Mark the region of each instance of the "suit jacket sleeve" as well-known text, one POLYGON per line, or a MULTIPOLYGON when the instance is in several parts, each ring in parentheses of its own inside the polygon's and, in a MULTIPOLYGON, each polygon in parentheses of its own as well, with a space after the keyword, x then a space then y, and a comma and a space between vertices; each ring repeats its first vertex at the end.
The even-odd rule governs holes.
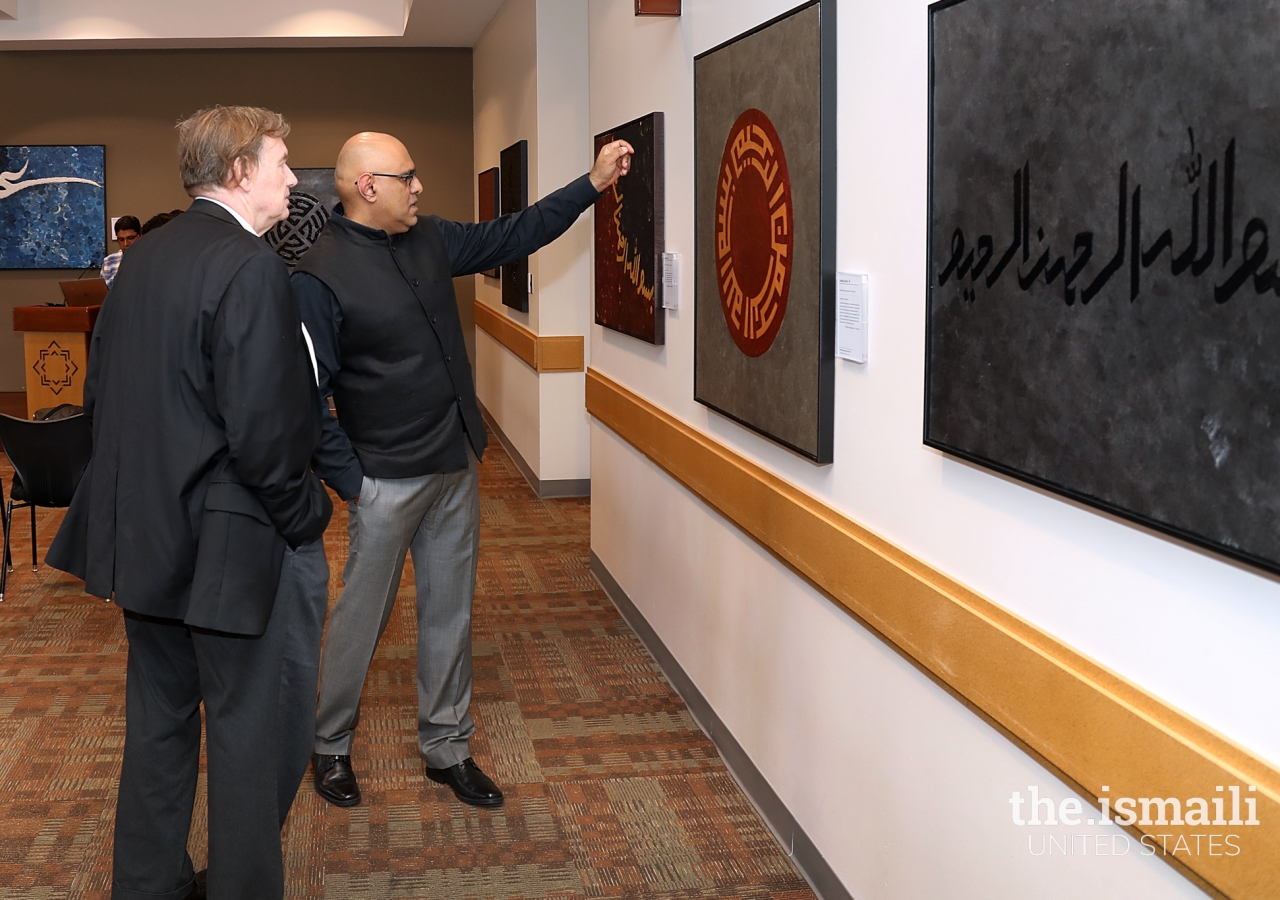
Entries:
POLYGON ((86 419, 92 429, 103 356, 102 336, 109 327, 108 323, 114 307, 108 299, 102 305, 90 339, 82 402, 86 419))
POLYGON ((584 175, 522 211, 480 223, 460 223, 440 219, 436 220, 446 244, 454 277, 486 271, 529 255, 562 235, 601 195, 584 175))
MULTIPOLYGON (((90 580, 88 539, 90 499, 94 465, 92 457, 81 477, 68 510, 46 556, 46 563, 86 581, 86 592, 109 599, 111 593, 110 578, 104 583, 98 579, 90 580)), ((96 445, 99 437, 92 428, 102 369, 103 347, 102 335, 108 330, 110 317, 114 307, 108 296, 101 309, 90 340, 82 403, 85 417, 96 445)))
POLYGON ((212 345, 215 402, 224 423, 232 466, 241 484, 254 492, 279 532, 293 548, 321 537, 333 507, 309 468, 317 436, 317 402, 309 355, 301 333, 301 322, 289 290, 287 268, 275 254, 258 254, 248 260, 231 280, 213 322, 212 345))

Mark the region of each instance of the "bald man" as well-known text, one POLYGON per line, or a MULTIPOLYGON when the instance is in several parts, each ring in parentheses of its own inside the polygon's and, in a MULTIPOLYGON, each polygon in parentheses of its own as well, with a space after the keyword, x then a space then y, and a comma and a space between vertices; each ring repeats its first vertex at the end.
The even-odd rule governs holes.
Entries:
POLYGON ((422 186, 407 148, 390 135, 363 132, 346 141, 335 166, 335 181, 341 203, 290 282, 315 349, 321 395, 333 397, 338 419, 328 421, 316 472, 350 504, 350 551, 344 571, 345 588, 331 615, 321 668, 314 764, 316 792, 338 807, 359 804, 361 794, 350 760, 362 689, 374 651, 393 608, 407 552, 414 559, 418 629, 418 744, 430 780, 449 786, 460 801, 481 807, 502 804, 503 792, 475 765, 470 754, 472 673, 470 631, 480 525, 477 464, 487 445, 451 278, 489 270, 532 253, 562 235, 629 167, 632 148, 623 140, 604 147, 590 172, 523 211, 475 225, 417 214, 422 186))

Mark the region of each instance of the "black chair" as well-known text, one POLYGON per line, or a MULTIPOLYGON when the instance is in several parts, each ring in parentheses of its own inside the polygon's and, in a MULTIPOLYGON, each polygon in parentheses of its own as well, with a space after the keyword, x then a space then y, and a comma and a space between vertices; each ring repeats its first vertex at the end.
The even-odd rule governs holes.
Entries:
MULTIPOLYGON (((14 510, 26 507, 31 508, 32 570, 37 569, 36 522, 36 507, 68 507, 90 458, 92 439, 89 422, 83 414, 49 421, 27 421, 0 413, 0 442, 15 471, 7 508, 0 507, 0 517, 3 521, 4 544, 0 567, 0 602, 3 598, 8 572, 12 571, 11 540, 14 510)), ((4 500, 0 483, 0 503, 4 500)))

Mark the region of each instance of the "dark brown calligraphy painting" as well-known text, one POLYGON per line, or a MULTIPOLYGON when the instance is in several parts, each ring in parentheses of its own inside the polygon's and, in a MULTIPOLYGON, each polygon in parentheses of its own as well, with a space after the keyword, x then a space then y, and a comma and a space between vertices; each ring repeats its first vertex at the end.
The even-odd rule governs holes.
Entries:
MULTIPOLYGON (((501 204, 500 187, 501 181, 499 168, 494 167, 480 173, 477 177, 477 193, 478 199, 477 222, 483 222, 494 220, 500 216, 501 204)), ((497 279, 501 276, 500 268, 483 271, 483 275, 497 279)))
POLYGON ((663 113, 655 112, 596 136, 596 152, 615 140, 626 140, 634 149, 630 172, 604 193, 595 208, 595 322, 603 326, 653 344, 665 343, 665 316, 662 306, 661 256, 664 246, 663 113))

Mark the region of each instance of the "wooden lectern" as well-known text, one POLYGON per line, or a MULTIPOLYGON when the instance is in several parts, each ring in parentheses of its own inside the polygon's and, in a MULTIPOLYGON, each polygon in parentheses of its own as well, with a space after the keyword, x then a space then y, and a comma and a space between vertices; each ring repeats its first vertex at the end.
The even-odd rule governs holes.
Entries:
POLYGON ((27 414, 28 418, 38 409, 69 403, 83 406, 83 392, 88 356, 89 340, 101 306, 65 307, 37 306, 13 308, 14 330, 24 333, 27 414))

